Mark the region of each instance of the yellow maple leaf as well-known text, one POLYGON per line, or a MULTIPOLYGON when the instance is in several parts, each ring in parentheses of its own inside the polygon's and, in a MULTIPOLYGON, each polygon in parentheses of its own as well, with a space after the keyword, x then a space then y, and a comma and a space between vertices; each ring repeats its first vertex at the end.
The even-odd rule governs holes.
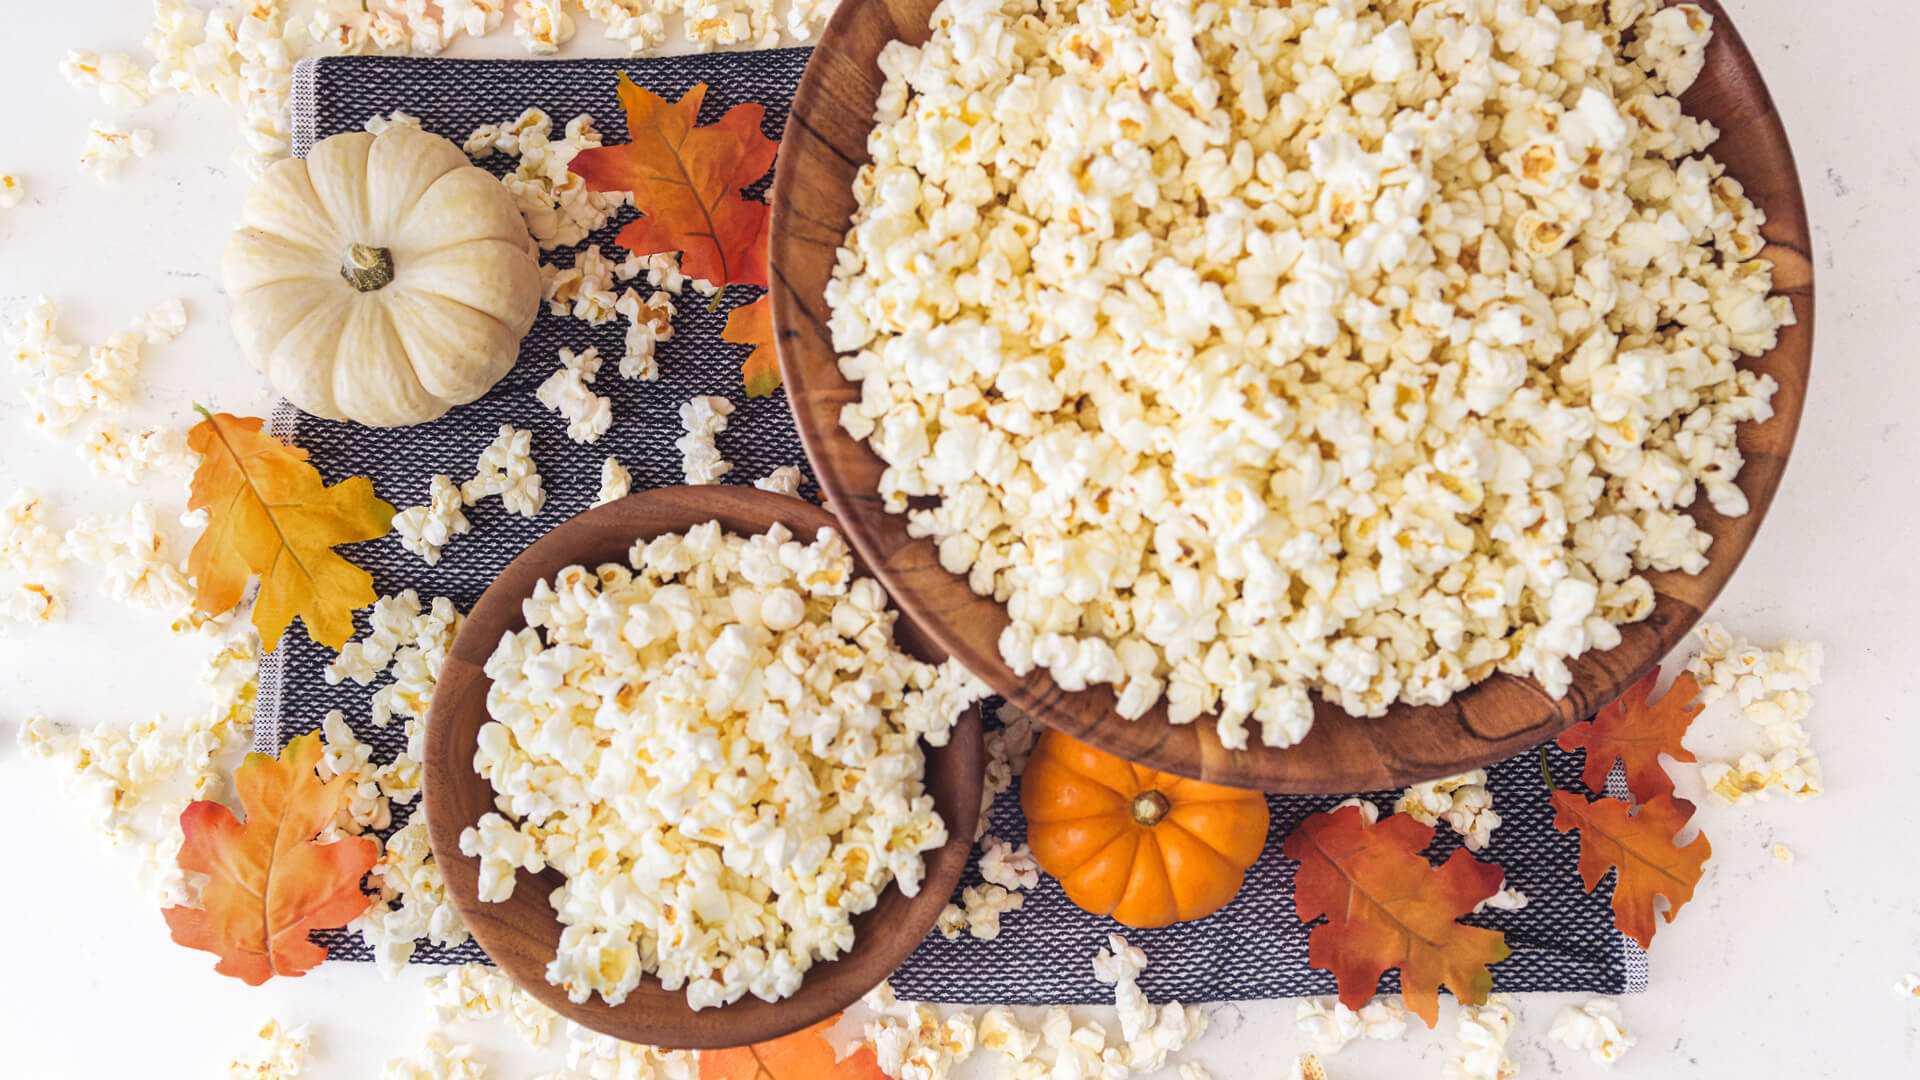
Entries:
POLYGON ((201 411, 205 419, 189 432, 189 447, 202 455, 190 488, 189 508, 208 511, 208 525, 189 555, 188 569, 197 581, 196 608, 205 615, 218 615, 237 606, 251 577, 260 576, 260 588, 251 617, 267 649, 273 648, 296 615, 302 617, 312 640, 337 650, 353 636, 352 612, 377 600, 370 575, 332 550, 337 545, 376 538, 389 532, 395 508, 377 497, 370 481, 359 476, 328 487, 302 451, 261 432, 262 420, 201 411))
POLYGON ((782 380, 771 317, 770 296, 763 297, 736 308, 730 314, 721 335, 724 341, 755 346, 743 363, 742 372, 744 386, 749 397, 767 396, 779 388, 782 380))

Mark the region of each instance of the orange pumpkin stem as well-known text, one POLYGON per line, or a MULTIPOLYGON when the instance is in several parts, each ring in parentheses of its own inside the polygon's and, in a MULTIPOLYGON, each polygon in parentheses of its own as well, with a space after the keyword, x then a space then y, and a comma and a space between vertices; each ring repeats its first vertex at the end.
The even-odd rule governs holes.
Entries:
POLYGON ((1151 827, 1157 825, 1171 809, 1171 803, 1165 795, 1156 790, 1150 790, 1137 795, 1132 802, 1132 811, 1135 821, 1142 826, 1151 827))

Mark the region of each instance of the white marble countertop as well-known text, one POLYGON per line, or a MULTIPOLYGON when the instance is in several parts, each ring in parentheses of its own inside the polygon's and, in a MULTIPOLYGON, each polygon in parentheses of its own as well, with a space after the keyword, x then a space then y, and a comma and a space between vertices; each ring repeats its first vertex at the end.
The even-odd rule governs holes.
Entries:
MULTIPOLYGON (((1853 0, 1822 6, 1779 0, 1725 0, 1771 85, 1797 151, 1813 224, 1820 287, 1817 362, 1797 453, 1766 525, 1713 615, 1758 641, 1809 636, 1826 644, 1828 669, 1812 722, 1829 794, 1808 803, 1701 811, 1715 853, 1695 900, 1653 943, 1651 991, 1622 1002, 1641 1044, 1614 1068, 1619 1076, 1889 1077, 1920 1072, 1920 1002, 1891 992, 1902 973, 1920 969, 1920 844, 1913 839, 1920 669, 1901 657, 1920 646, 1920 577, 1909 562, 1919 530, 1920 374, 1908 336, 1920 328, 1920 128, 1910 116, 1920 96, 1920 6, 1909 0, 1853 0), (1778 842, 1799 856, 1789 865, 1769 853, 1778 842)), ((17 722, 35 712, 74 722, 123 722, 196 705, 190 649, 169 639, 159 617, 119 606, 76 579, 64 625, 0 631, 0 819, 10 823, 0 915, 8 943, 0 986, 0 1073, 17 1077, 212 1076, 263 1016, 314 1026, 318 1054, 310 1077, 374 1077, 385 1058, 414 1052, 429 1027, 417 970, 387 984, 369 966, 338 964, 253 989, 211 972, 211 957, 172 945, 158 913, 135 886, 129 853, 109 849, 44 771, 14 748, 17 722)), ((87 123, 115 113, 64 83, 55 68, 67 47, 137 52, 150 6, 143 0, 71 0, 12 5, 0 45, 0 101, 10 102, 0 137, 0 173, 17 172, 31 186, 27 204, 0 215, 0 315, 10 319, 38 293, 62 305, 73 340, 99 341, 159 299, 185 297, 195 319, 183 339, 151 352, 142 418, 185 420, 191 401, 258 415, 268 397, 227 334, 216 269, 246 176, 228 161, 237 141, 227 109, 168 97, 131 117, 157 133, 158 150, 107 187, 77 165, 87 123)), ((18 393, 0 394, 0 488, 30 485, 56 495, 61 520, 125 507, 129 491, 88 471, 69 446, 28 432, 18 393)), ((1219 1078, 1271 1080, 1300 1049, 1289 1001, 1217 1006, 1213 1029, 1191 1052, 1219 1078)), ((1327 1064, 1335 1080, 1438 1075, 1453 1042, 1450 1004, 1437 1033, 1355 1046, 1327 1064)), ((1599 1068, 1545 1039, 1560 995, 1524 996, 1513 1047, 1522 1075, 1599 1075, 1599 1068)), ((560 1064, 525 1053, 504 1029, 470 1025, 458 1033, 484 1047, 501 1078, 527 1077, 560 1064)), ((143 493, 168 513, 182 504, 170 480, 143 493)), ((505 35, 465 54, 518 50, 505 35)), ((1701 725, 1729 729, 1733 719, 1716 709, 1701 725)), ((572 52, 604 52, 582 39, 572 52)))

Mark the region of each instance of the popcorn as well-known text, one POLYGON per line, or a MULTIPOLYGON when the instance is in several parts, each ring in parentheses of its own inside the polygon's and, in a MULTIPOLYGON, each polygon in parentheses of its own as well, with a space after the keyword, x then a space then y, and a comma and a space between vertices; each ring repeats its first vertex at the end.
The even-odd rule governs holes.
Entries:
POLYGON ((682 455, 684 481, 690 485, 704 485, 718 483, 720 478, 732 470, 732 464, 721 458, 715 443, 716 436, 727 429, 727 419, 734 410, 732 402, 725 398, 716 396, 700 396, 683 403, 680 409, 681 421, 686 434, 674 444, 682 455))
POLYGON ((397 127, 418 129, 422 127, 420 119, 399 109, 385 115, 376 114, 363 123, 363 129, 370 134, 379 135, 397 127))
POLYGON ((475 477, 461 486, 463 502, 471 507, 487 496, 499 495, 507 510, 529 519, 538 515, 544 507, 546 496, 531 455, 531 433, 502 424, 495 441, 482 452, 475 477))
POLYGON ((1695 628, 1703 648, 1686 666, 1701 687, 1701 702, 1708 705, 1730 695, 1737 700, 1742 716, 1758 727, 1768 750, 1744 753, 1735 761, 1705 761, 1700 764, 1702 779, 1711 794, 1723 803, 1738 804, 1767 798, 1777 791, 1797 800, 1814 797, 1823 791, 1821 769, 1804 724, 1812 709, 1812 689, 1820 684, 1824 652, 1817 642, 1789 641, 1771 652, 1731 636, 1720 624, 1707 623, 1695 628))
POLYGON ((1324 1068, 1315 1054, 1308 1053, 1301 1055, 1293 1061, 1289 1074, 1289 1080, 1328 1080, 1324 1068))
POLYGON ((436 1023, 443 1024, 498 1015, 530 1046, 540 1048, 550 1043, 560 1024, 559 1015, 516 986, 511 979, 490 965, 475 963, 458 966, 428 979, 426 985, 427 1003, 436 1023))
POLYGON ((101 180, 111 180, 117 177, 127 161, 147 156, 153 148, 153 133, 139 128, 128 130, 108 121, 95 121, 90 127, 84 152, 80 163, 101 180))
POLYGON ((268 1019, 255 1032, 255 1046, 229 1062, 226 1075, 232 1080, 299 1080, 308 1061, 310 1042, 309 1030, 305 1025, 288 1030, 283 1029, 276 1020, 268 1019))
POLYGON ((1906 973, 1894 987, 1894 992, 1905 996, 1920 997, 1920 973, 1906 973))
POLYGON ((931 1005, 893 1002, 891 988, 884 982, 864 999, 878 1015, 865 1025, 865 1039, 873 1047, 879 1067, 889 1077, 923 1080, 947 1076, 954 1067, 970 1059, 979 1042, 974 1019, 963 1011, 943 1020, 931 1005))
POLYGON ((1524 893, 1503 883, 1502 887, 1492 895, 1476 904, 1473 913, 1478 914, 1488 910, 1503 911, 1518 911, 1526 907, 1528 899, 1524 893))
POLYGON ((26 197, 26 188, 24 182, 13 174, 0 174, 0 210, 14 209, 23 203, 26 197))
POLYGON ((578 443, 595 442, 610 429, 612 418, 610 399, 592 393, 586 386, 597 377, 602 362, 596 349, 589 348, 578 355, 563 347, 558 354, 562 366, 539 386, 535 394, 541 404, 559 414, 568 421, 568 437, 578 443))
POLYGON ((133 332, 144 337, 148 344, 160 345, 169 343, 181 335, 187 327, 188 317, 184 301, 174 298, 161 303, 136 318, 132 328, 133 332))
POLYGON ((151 97, 147 72, 138 66, 128 54, 118 53, 102 56, 85 50, 70 50, 62 60, 61 73, 76 88, 97 90, 103 103, 113 109, 128 110, 146 105, 151 97))
POLYGON ((798 466, 782 466, 776 468, 766 476, 754 481, 754 487, 761 490, 794 497, 799 497, 799 488, 804 478, 798 466))
POLYGON ((1025 843, 1015 848, 997 837, 988 836, 984 841, 979 866, 983 878, 989 883, 1010 891, 1034 888, 1038 883, 1040 866, 1025 843))
MULTIPOLYGON (((562 139, 552 139, 553 119, 539 109, 529 109, 508 123, 484 125, 470 134, 463 147, 471 157, 484 158, 499 151, 520 158, 517 168, 502 181, 525 219, 532 236, 543 250, 574 245, 610 222, 617 210, 631 201, 628 195, 588 191, 582 179, 568 170, 571 160, 583 149, 600 146, 603 141, 590 115, 581 114, 566 124, 562 139)), ((548 267, 542 274, 560 274, 548 267)))
POLYGON ((651 381, 659 378, 655 347, 673 336, 672 319, 676 312, 666 290, 654 292, 643 302, 636 291, 630 288, 622 293, 614 305, 615 312, 628 320, 623 357, 618 371, 624 378, 651 381))
POLYGON ((1178 1080, 1211 1080, 1211 1073, 1199 1063, 1190 1061, 1181 1064, 1178 1070, 1178 1080))
POLYGON ((1406 813, 1422 823, 1431 826, 1443 819, 1460 835, 1467 849, 1478 852, 1485 849, 1490 840, 1490 834, 1501 822, 1500 816, 1490 808, 1492 800, 1485 770, 1475 770, 1469 773, 1414 785, 1405 790, 1395 806, 1394 813, 1406 813))
POLYGON ((515 14, 514 33, 532 55, 551 55, 572 39, 575 33, 575 24, 566 9, 566 0, 516 0, 514 7, 515 14))
POLYGON ((1460 1057, 1447 1061, 1444 1074, 1448 1080, 1507 1080, 1517 1074, 1517 1068, 1505 1052, 1516 1017, 1506 996, 1495 994, 1482 1006, 1463 1005, 1459 1008, 1456 1031, 1465 1048, 1460 1057))
POLYGON ((380 973, 389 980, 397 978, 415 948, 416 939, 425 937, 436 945, 450 947, 464 943, 470 938, 446 892, 444 880, 431 854, 424 815, 416 812, 413 819, 386 839, 381 857, 369 875, 377 893, 369 909, 347 926, 359 932, 374 953, 380 973))
POLYGON ((975 938, 988 941, 996 939, 1000 933, 1002 916, 1023 906, 1026 898, 1022 893, 994 884, 984 884, 965 887, 962 894, 963 912, 967 931, 975 938))
POLYGON ((413 1059, 396 1058, 386 1061, 381 1073, 381 1080, 483 1080, 487 1073, 486 1065, 474 1058, 474 1048, 469 1044, 453 1044, 442 1035, 435 1033, 429 1035, 421 1049, 413 1059))
POLYGON ((631 473, 619 463, 616 457, 608 456, 602 464, 599 490, 592 505, 597 507, 615 501, 628 495, 631 490, 631 473))
POLYGON ((1787 844, 1774 844, 1770 850, 1775 860, 1784 863, 1791 863, 1795 861, 1796 856, 1794 851, 1787 844))
POLYGON ((441 551, 453 536, 467 534, 472 527, 462 511, 464 503, 461 488, 453 484, 449 476, 436 475, 431 478, 428 505, 408 508, 393 517, 393 527, 404 549, 419 556, 429 565, 437 565, 441 551))
POLYGON ((591 1031, 572 1022, 567 1022, 567 1065, 572 1074, 600 1080, 695 1080, 698 1070, 696 1053, 688 1051, 670 1051, 626 1042, 591 1031))
POLYGON ((988 760, 984 771, 982 807, 974 835, 976 841, 982 840, 988 831, 992 806, 999 795, 1010 787, 1013 779, 1022 772, 1039 734, 1038 724, 1029 716, 1012 704, 1003 704, 997 713, 1002 727, 988 732, 985 739, 988 760))
POLYGON ((160 531, 153 511, 145 502, 137 502, 123 514, 85 517, 63 536, 61 558, 97 567, 104 572, 102 594, 134 606, 169 612, 185 612, 194 604, 191 582, 170 556, 168 538, 160 531))
POLYGON ((1316 1053, 1330 1056, 1339 1052, 1352 1042, 1361 1039, 1393 1040, 1403 1036, 1407 1028, 1406 1012, 1398 1000, 1377 996, 1356 1012, 1335 999, 1331 1005, 1318 999, 1301 999, 1296 1008, 1296 1024, 1313 1045, 1316 1053))
POLYGON ((1594 999, 1582 1005, 1566 1005, 1557 1013, 1550 1029, 1551 1037, 1572 1049, 1585 1052, 1598 1063, 1610 1065, 1635 1044, 1635 1038, 1623 1028, 1618 1003, 1605 999, 1594 999))
POLYGON ((1433 706, 1498 670, 1534 678, 1556 698, 1569 688, 1571 659, 1618 643, 1620 626, 1652 613, 1647 571, 1704 569, 1709 539, 1689 513, 1702 494, 1722 514, 1744 511, 1736 425, 1770 417, 1773 381, 1739 367, 1794 317, 1758 256, 1761 212, 1703 151, 1718 135, 1666 98, 1708 30, 1683 9, 1599 33, 1586 0, 1543 0, 1523 19, 1490 2, 1412 18, 1384 0, 1316 0, 1275 9, 1013 3, 997 9, 948 0, 923 46, 890 45, 855 217, 827 292, 832 340, 861 395, 839 417, 887 463, 879 493, 973 590, 1007 605, 1001 655, 1017 673, 1045 667, 1065 689, 1110 684, 1128 717, 1165 702, 1174 723, 1212 713, 1226 745, 1295 743, 1311 725, 1310 690, 1362 717, 1401 703, 1433 706))
MULTIPOLYGON (((925 873, 922 853, 944 844, 948 834, 921 785, 921 737, 941 745, 978 685, 968 677, 916 663, 890 644, 894 618, 877 583, 854 578, 851 552, 831 529, 804 545, 782 527, 752 538, 729 537, 712 523, 636 544, 627 566, 570 567, 524 601, 528 629, 504 636, 488 663, 490 722, 480 729, 476 766, 494 787, 498 812, 462 834, 462 850, 482 860, 482 893, 491 901, 511 896, 514 869, 547 866, 567 879, 552 899, 564 932, 546 976, 578 1002, 595 993, 617 1005, 649 971, 699 1009, 756 996, 772 1002, 793 994, 811 964, 843 954, 853 944, 852 917, 871 908, 890 882, 913 896, 925 873)), ((982 919, 1012 906, 1000 898, 982 898, 982 919)))

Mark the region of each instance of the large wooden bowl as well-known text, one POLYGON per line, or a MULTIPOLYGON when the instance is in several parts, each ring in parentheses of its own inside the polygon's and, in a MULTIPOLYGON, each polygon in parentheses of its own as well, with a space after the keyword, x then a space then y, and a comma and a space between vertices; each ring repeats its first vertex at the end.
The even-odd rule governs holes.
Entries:
MULTIPOLYGON (((474 768, 477 731, 487 720, 485 662, 505 633, 525 628, 521 605, 536 585, 568 566, 624 562, 634 541, 717 520, 730 532, 751 536, 780 521, 802 538, 837 523, 818 507, 800 500, 739 487, 687 487, 647 491, 589 511, 556 528, 512 562, 471 611, 445 663, 428 719, 423 795, 432 849, 462 921, 488 956, 523 989, 570 1020, 625 1041, 676 1049, 731 1047, 774 1039, 820 1022, 845 1009, 894 971, 928 934, 957 884, 967 861, 982 794, 984 753, 979 712, 970 710, 946 747, 927 750, 926 785, 949 828, 950 842, 926 856, 926 879, 912 899, 890 884, 874 908, 854 920, 856 944, 838 960, 813 966, 796 995, 771 1004, 749 996, 731 1005, 693 1011, 683 992, 669 992, 652 976, 645 977, 622 1006, 609 1006, 596 995, 577 1005, 544 977, 562 932, 548 897, 564 880, 556 871, 517 873, 515 889, 506 903, 482 902, 477 895, 478 860, 460 853, 459 834, 495 808, 492 786, 474 768)), ((944 660, 944 653, 900 619, 895 640, 924 660, 944 660)))
POLYGON ((1776 292, 1791 298, 1799 319, 1771 353, 1746 365, 1779 381, 1772 420, 1740 426, 1739 445, 1747 460, 1739 481, 1752 506, 1746 517, 1723 519, 1698 499, 1691 512, 1713 539, 1710 566, 1700 575, 1650 574, 1659 602, 1648 621, 1624 628, 1620 646, 1575 662, 1572 692, 1556 701, 1532 680, 1497 674, 1441 707, 1396 707, 1381 720, 1356 719, 1320 701, 1310 735, 1295 748, 1231 751, 1222 746, 1208 717, 1187 726, 1171 726, 1162 707, 1133 722, 1117 716, 1110 689, 1065 693, 1040 669, 1021 679, 1002 662, 995 643, 1008 618, 1003 608, 939 567, 933 541, 908 537, 904 516, 886 514, 876 493, 884 463, 838 425, 841 406, 859 399, 859 388, 841 375, 829 337, 823 292, 855 208, 851 187, 856 170, 870 159, 865 145, 882 79, 875 59, 889 40, 926 41, 933 0, 845 0, 827 28, 804 75, 786 130, 773 189, 771 257, 775 324, 782 370, 807 454, 852 544, 864 555, 908 617, 1006 697, 1057 729, 1145 765, 1210 781, 1284 792, 1337 793, 1401 786, 1498 761, 1558 734, 1614 698, 1679 643, 1740 563, 1775 494, 1799 423, 1810 366, 1814 310, 1813 271, 1801 188, 1786 135, 1754 61, 1718 2, 1697 0, 1716 20, 1705 72, 1684 98, 1689 114, 1710 120, 1725 134, 1712 151, 1768 216, 1766 257, 1775 263, 1776 292))

